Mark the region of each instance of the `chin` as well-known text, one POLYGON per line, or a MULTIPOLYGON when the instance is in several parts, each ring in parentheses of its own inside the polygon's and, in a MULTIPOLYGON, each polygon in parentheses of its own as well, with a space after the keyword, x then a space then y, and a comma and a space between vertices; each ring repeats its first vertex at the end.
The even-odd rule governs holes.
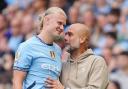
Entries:
POLYGON ((65 47, 65 48, 68 53, 72 53, 75 49, 73 48, 69 45, 65 47))

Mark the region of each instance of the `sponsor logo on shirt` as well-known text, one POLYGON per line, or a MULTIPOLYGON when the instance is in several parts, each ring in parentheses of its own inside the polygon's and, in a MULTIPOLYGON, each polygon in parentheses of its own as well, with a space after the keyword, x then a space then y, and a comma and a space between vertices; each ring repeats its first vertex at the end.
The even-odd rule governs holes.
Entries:
POLYGON ((62 69, 57 66, 49 64, 43 64, 42 63, 41 68, 45 69, 56 72, 56 71, 59 72, 60 72, 60 69, 62 69))

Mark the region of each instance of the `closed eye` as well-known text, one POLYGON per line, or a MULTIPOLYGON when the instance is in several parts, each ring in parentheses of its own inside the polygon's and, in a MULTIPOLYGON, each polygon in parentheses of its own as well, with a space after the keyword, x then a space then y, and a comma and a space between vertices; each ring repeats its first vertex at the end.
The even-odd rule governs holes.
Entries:
POLYGON ((68 32, 66 32, 65 35, 72 36, 73 34, 74 33, 68 32))
POLYGON ((58 21, 58 25, 63 25, 65 27, 67 25, 63 24, 63 22, 59 21, 58 21))
POLYGON ((64 24, 62 22, 58 22, 59 26, 60 25, 64 24))

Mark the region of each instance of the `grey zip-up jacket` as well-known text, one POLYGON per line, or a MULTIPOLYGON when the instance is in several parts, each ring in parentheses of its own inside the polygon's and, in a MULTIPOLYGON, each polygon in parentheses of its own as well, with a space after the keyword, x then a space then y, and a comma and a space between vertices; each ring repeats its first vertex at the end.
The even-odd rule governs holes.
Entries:
POLYGON ((79 61, 76 62, 71 59, 70 58, 67 62, 63 63, 62 73, 60 79, 61 83, 68 89, 106 89, 109 81, 108 75, 108 71, 107 66, 104 59, 102 57, 94 55, 91 49, 88 49, 88 50, 79 56, 77 60, 79 61))

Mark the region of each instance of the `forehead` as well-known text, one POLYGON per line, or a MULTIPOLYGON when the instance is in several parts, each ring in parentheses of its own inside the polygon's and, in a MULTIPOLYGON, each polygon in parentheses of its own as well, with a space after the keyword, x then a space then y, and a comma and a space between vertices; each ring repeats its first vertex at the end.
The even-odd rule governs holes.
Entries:
POLYGON ((65 25, 66 23, 66 18, 63 14, 59 13, 55 13, 57 14, 52 14, 52 18, 56 21, 60 21, 64 23, 65 25))
POLYGON ((75 35, 76 33, 77 35, 76 28, 72 26, 71 26, 67 29, 69 30, 65 33, 70 33, 75 35))

